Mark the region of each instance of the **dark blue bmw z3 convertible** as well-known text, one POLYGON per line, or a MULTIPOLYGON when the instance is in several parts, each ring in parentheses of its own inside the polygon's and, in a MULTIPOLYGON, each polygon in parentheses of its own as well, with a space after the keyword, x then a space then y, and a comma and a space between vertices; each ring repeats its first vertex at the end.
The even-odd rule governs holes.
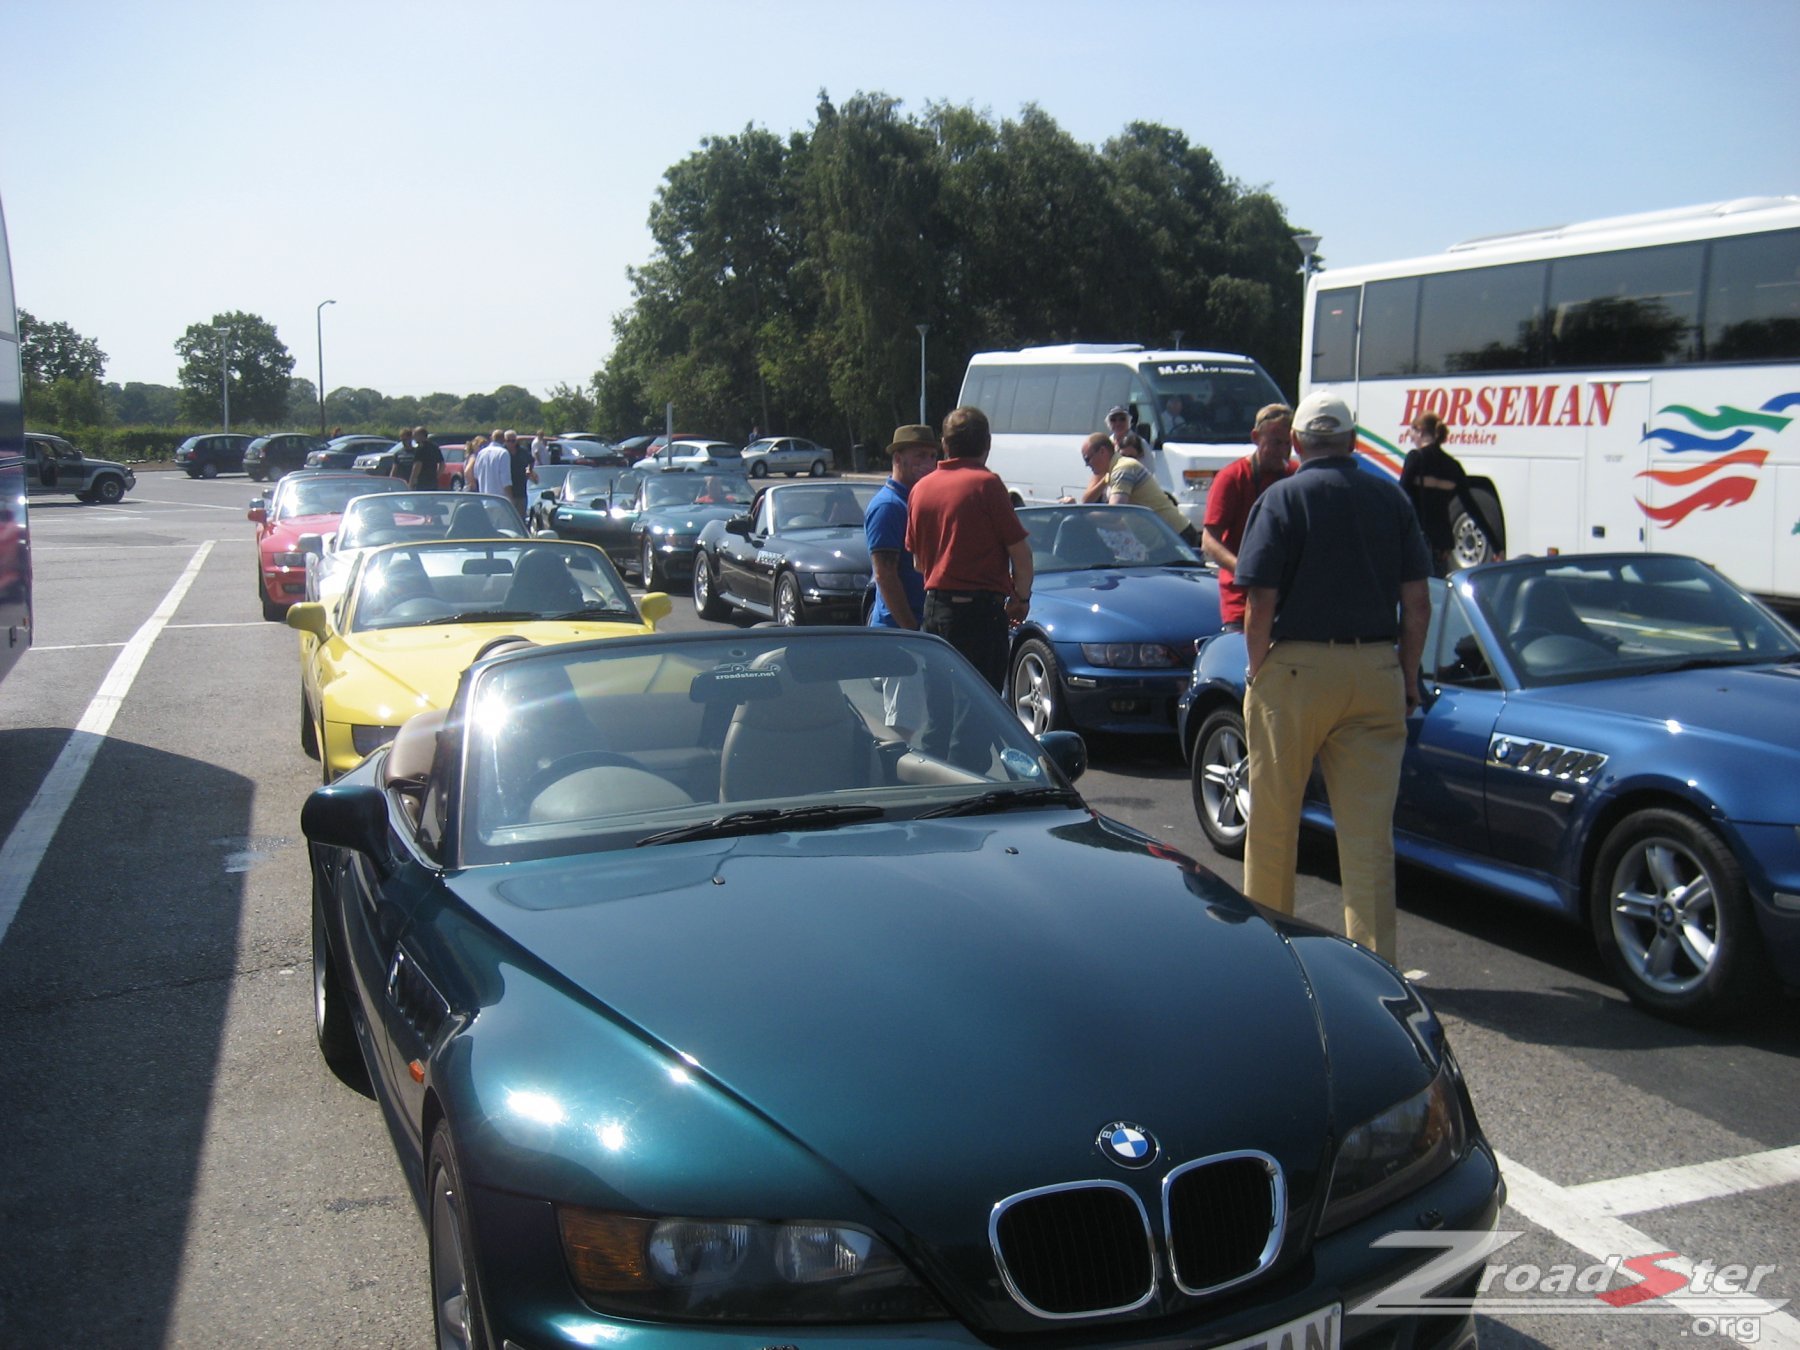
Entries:
POLYGON ((354 771, 308 799, 317 1040, 336 1071, 372 1084, 425 1215, 439 1344, 449 1346, 1375 1346, 1460 1347, 1473 1342, 1469 1304, 1369 1306, 1398 1283, 1465 1300, 1481 1271, 1468 1237, 1494 1228, 1503 1187, 1440 1023, 1400 973, 1346 939, 1261 911, 1196 863, 1088 808, 1073 787, 1086 755, 1073 732, 1034 736, 949 645, 913 632, 771 628, 505 650, 469 668, 450 707, 417 716, 354 771))
MULTIPOLYGON (((1601 954, 1631 999, 1670 1019, 1702 1023, 1727 1020, 1764 1004, 1783 982, 1800 985, 1800 635, 1711 568, 1682 556, 1637 553, 1524 559, 1482 567, 1432 585, 1431 621, 1422 662, 1423 709, 1411 719, 1395 823, 1398 857, 1590 925, 1601 954)), ((1181 706, 1199 824, 1217 848, 1240 851, 1251 805, 1241 710, 1246 659, 1242 635, 1223 635, 1203 646, 1181 706)), ((1316 773, 1304 819, 1329 829, 1330 807, 1316 773)))

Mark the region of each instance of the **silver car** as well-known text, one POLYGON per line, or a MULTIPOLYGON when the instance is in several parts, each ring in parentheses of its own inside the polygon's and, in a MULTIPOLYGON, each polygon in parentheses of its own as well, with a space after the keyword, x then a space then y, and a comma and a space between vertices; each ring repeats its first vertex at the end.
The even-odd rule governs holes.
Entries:
POLYGON ((792 437, 766 437, 755 441, 742 451, 742 459, 745 471, 749 476, 760 478, 777 471, 791 477, 803 473, 816 477, 825 476, 834 458, 832 451, 804 438, 792 437))

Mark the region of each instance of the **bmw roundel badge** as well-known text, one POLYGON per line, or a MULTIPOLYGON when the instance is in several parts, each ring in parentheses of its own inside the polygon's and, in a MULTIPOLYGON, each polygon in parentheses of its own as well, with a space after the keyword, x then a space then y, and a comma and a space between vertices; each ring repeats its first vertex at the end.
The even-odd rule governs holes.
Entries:
POLYGON ((1096 1143, 1106 1157, 1118 1165, 1129 1168, 1143 1168, 1154 1162, 1160 1153, 1160 1146, 1152 1135, 1141 1127, 1130 1122, 1118 1121, 1104 1126, 1097 1136, 1096 1143))

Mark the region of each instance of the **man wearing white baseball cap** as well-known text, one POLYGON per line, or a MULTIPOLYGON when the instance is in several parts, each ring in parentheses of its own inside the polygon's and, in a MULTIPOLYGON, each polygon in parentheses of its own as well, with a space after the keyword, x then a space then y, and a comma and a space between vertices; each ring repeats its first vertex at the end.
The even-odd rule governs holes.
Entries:
POLYGON ((1293 416, 1292 437, 1301 467, 1260 496, 1247 521, 1234 579, 1245 591, 1248 682, 1244 708, 1251 792, 1245 859, 1245 891, 1253 900, 1284 913, 1293 913, 1299 815, 1315 755, 1324 775, 1336 830, 1347 935, 1391 961, 1397 960, 1393 824, 1408 712, 1419 705, 1419 667, 1429 615, 1430 553, 1409 501, 1394 483, 1355 464, 1355 421, 1347 404, 1335 397, 1316 392, 1301 401, 1293 416))

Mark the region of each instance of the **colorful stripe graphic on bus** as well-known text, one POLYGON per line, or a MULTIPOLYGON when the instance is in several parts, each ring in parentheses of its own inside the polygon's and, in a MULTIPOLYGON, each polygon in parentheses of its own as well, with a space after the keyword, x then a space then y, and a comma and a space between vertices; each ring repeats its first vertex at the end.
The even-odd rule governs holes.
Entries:
POLYGON ((1636 501, 1643 513, 1663 529, 1673 528, 1696 511, 1742 504, 1750 499, 1760 482, 1759 474, 1771 451, 1746 444, 1760 434, 1779 434, 1795 419, 1780 414, 1800 403, 1800 392, 1789 392, 1770 399, 1756 411, 1725 405, 1710 413, 1684 405, 1669 405, 1658 411, 1658 418, 1668 416, 1685 421, 1692 430, 1674 426, 1652 426, 1642 439, 1659 443, 1660 454, 1703 456, 1697 464, 1646 470, 1636 476, 1687 493, 1663 505, 1652 505, 1641 498, 1636 501))

